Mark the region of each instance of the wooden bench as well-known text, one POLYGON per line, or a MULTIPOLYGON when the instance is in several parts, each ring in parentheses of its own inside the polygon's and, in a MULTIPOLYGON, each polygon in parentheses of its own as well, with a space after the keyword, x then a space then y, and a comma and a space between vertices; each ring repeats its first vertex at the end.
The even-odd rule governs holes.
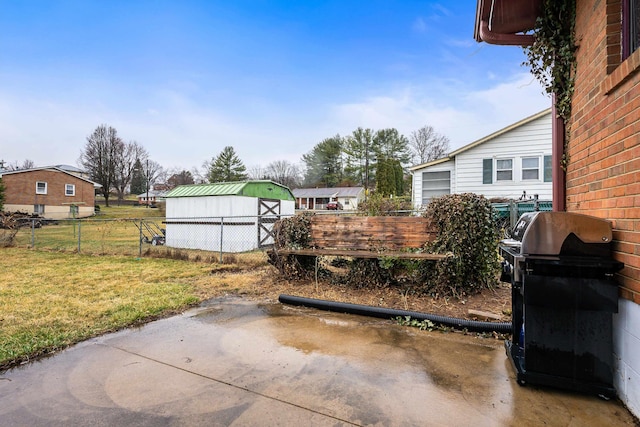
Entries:
POLYGON ((381 216, 374 217, 334 215, 313 215, 310 220, 310 240, 308 248, 295 249, 274 247, 272 252, 279 256, 293 255, 310 256, 328 256, 362 258, 372 259, 390 257, 399 259, 438 260, 444 259, 448 255, 411 251, 422 249, 426 243, 435 239, 436 234, 428 219, 421 217, 403 217, 381 216))

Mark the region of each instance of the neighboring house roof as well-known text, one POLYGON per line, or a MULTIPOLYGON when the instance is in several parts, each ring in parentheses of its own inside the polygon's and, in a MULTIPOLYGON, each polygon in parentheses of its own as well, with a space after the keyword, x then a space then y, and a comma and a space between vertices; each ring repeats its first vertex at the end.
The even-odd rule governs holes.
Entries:
POLYGON ((299 188, 293 190, 293 195, 297 198, 316 198, 357 197, 364 191, 364 187, 327 187, 325 188, 299 188))
POLYGON ((290 200, 293 201, 294 197, 289 188, 268 180, 259 180, 255 181, 248 181, 221 183, 186 185, 179 186, 168 192, 164 197, 167 198, 213 196, 227 196, 231 195, 263 198, 268 199, 290 200))
POLYGON ((50 170, 57 171, 76 178, 87 182, 92 184, 96 188, 101 188, 102 185, 93 181, 89 179, 68 171, 60 168, 56 166, 50 166, 48 167, 41 167, 11 171, 3 171, 0 173, 0 177, 7 175, 25 173, 31 173, 39 171, 50 170))
POLYGON ((147 196, 152 197, 163 197, 165 196, 167 192, 166 191, 152 190, 151 189, 147 192, 149 193, 145 192, 137 195, 138 198, 147 197, 147 196))
POLYGON ((83 174, 87 173, 83 170, 74 166, 61 164, 59 165, 52 166, 61 169, 65 171, 70 172, 76 174, 83 174))
POLYGON ((480 145, 494 139, 499 136, 544 116, 550 113, 552 109, 545 109, 545 110, 521 120, 497 131, 449 153, 448 156, 425 163, 413 166, 408 170, 413 171, 436 165, 453 159, 457 155, 480 145))

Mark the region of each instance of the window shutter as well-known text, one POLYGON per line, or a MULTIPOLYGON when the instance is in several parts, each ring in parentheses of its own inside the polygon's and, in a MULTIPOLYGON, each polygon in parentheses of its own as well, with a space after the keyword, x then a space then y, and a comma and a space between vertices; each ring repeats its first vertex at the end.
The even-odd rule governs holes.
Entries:
POLYGON ((544 156, 544 182, 552 182, 552 156, 544 156))
POLYGON ((493 172, 493 159, 483 159, 483 184, 492 184, 493 172))

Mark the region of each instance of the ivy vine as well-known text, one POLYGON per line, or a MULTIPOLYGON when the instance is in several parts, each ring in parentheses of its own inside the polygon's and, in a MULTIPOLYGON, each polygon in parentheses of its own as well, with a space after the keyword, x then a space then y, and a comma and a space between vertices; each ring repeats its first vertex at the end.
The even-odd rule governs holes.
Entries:
MULTIPOLYGON (((549 94, 556 94, 556 112, 568 125, 571 115, 571 104, 574 88, 576 57, 575 30, 576 0, 543 0, 541 12, 536 21, 535 40, 532 45, 524 48, 527 59, 522 65, 528 66, 533 74, 549 94)), ((565 126, 565 144, 569 139, 569 133, 568 126, 565 126)), ((569 158, 564 157, 561 162, 565 168, 569 158)))

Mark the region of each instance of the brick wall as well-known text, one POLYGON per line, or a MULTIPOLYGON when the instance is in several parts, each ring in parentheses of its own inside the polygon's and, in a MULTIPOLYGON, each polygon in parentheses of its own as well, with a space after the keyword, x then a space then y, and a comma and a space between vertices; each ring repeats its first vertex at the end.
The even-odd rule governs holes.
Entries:
POLYGON ((577 53, 577 68, 570 126, 570 138, 567 148, 569 159, 566 177, 567 201, 567 211, 584 213, 608 219, 613 222, 615 257, 626 264, 620 275, 621 295, 640 304, 640 49, 621 63, 620 24, 621 0, 577 0, 576 39, 579 46, 577 53))
POLYGON ((4 174, 2 178, 5 189, 5 205, 25 205, 32 206, 38 204, 42 204, 46 206, 65 206, 71 203, 83 204, 85 206, 93 207, 95 202, 95 193, 93 184, 70 174, 55 170, 35 170, 17 173, 4 174), (36 194, 36 182, 47 182, 47 194, 36 194), (71 184, 75 185, 75 196, 65 196, 65 188, 66 184, 71 184))

